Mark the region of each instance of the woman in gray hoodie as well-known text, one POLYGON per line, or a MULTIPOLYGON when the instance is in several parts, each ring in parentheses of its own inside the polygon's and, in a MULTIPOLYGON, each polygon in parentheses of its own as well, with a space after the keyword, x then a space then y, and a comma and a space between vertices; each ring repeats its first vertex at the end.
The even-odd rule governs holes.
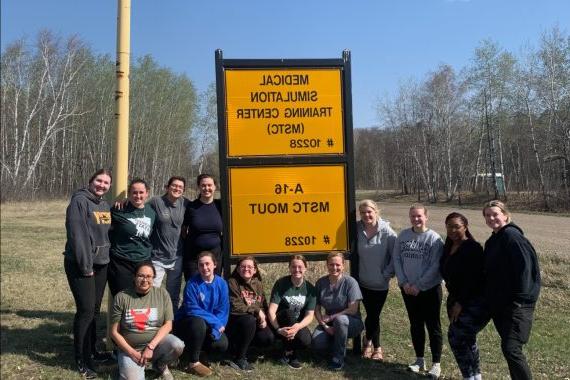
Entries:
POLYGON ((96 374, 94 368, 93 359, 104 359, 104 355, 95 352, 96 334, 96 321, 98 317, 107 279, 107 268, 109 261, 109 251, 110 245, 108 233, 111 224, 110 205, 102 198, 108 191, 112 182, 111 174, 108 170, 100 169, 90 178, 88 186, 77 191, 73 194, 66 212, 66 227, 67 239, 64 255, 64 266, 68 282, 76 304, 76 312, 73 325, 74 345, 74 353, 78 371, 85 378, 95 378, 96 374))
POLYGON ((426 207, 420 204, 414 204, 410 207, 409 214, 411 228, 402 230, 398 236, 393 252, 394 266, 395 271, 409 317, 412 342, 416 356, 416 361, 407 367, 412 371, 417 373, 426 369, 424 360, 425 342, 425 327, 428 332, 433 364, 428 373, 432 378, 439 378, 441 373, 440 362, 442 350, 442 338, 440 312, 442 299, 441 276, 439 269, 439 265, 443 249, 443 241, 437 233, 427 227, 428 214, 426 207))
POLYGON ((375 360, 383 360, 383 353, 380 344, 380 315, 387 297, 390 279, 394 276, 394 270, 392 258, 392 253, 397 236, 387 221, 381 220, 378 206, 373 200, 365 199, 360 202, 359 206, 360 220, 357 224, 357 241, 355 258, 357 262, 353 259, 353 263, 358 266, 358 281, 363 297, 362 302, 366 311, 365 327, 366 331, 366 339, 363 354, 364 358, 375 360))

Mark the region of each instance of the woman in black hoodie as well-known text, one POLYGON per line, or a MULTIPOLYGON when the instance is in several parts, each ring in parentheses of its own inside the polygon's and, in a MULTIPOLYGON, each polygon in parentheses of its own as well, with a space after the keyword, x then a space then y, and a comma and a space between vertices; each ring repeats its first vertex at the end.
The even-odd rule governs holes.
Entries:
POLYGON ((520 228, 511 222, 510 214, 502 202, 495 200, 487 203, 483 209, 483 213, 487 226, 493 230, 491 237, 486 241, 484 250, 485 256, 485 298, 492 319, 501 338, 501 347, 509 368, 511 379, 531 379, 531 372, 521 347, 528 342, 534 313, 535 305, 539 295, 541 281, 538 261, 535 249, 525 236, 520 228))
POLYGON ((111 223, 110 209, 109 204, 101 198, 108 192, 112 180, 111 173, 105 169, 100 169, 90 178, 88 186, 77 191, 73 194, 66 212, 66 226, 67 240, 65 248, 64 266, 69 285, 75 301, 77 310, 75 316, 73 326, 75 360, 80 374, 85 378, 96 378, 96 373, 94 369, 93 360, 104 360, 106 356, 95 351, 96 335, 96 321, 98 317, 107 279, 107 265, 109 261, 109 252, 110 244, 108 234, 111 223))

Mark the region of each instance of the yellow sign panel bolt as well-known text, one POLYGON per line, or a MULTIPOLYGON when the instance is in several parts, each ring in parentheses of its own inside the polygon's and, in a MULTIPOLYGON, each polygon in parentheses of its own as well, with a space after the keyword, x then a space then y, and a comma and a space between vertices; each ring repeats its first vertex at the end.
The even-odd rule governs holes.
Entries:
POLYGON ((319 154, 344 154, 342 98, 342 82, 340 68, 333 69, 266 69, 262 70, 230 69, 225 70, 228 157, 244 156, 296 155, 319 154))
POLYGON ((328 252, 332 250, 348 251, 347 240, 345 177, 345 166, 341 164, 320 166, 229 168, 230 192, 230 213, 231 223, 232 255, 262 254, 300 252, 328 252))

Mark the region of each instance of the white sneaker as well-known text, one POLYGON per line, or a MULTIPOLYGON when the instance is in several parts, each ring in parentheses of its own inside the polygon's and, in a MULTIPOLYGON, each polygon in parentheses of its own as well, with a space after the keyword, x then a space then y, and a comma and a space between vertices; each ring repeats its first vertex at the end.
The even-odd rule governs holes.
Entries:
POLYGON ((439 378, 441 374, 441 368, 440 363, 434 363, 431 369, 429 370, 428 375, 433 379, 439 379, 439 378))
POLYGON ((422 359, 417 358, 415 362, 409 365, 408 368, 409 370, 415 373, 419 373, 421 371, 425 371, 426 369, 425 365, 425 361, 422 359))

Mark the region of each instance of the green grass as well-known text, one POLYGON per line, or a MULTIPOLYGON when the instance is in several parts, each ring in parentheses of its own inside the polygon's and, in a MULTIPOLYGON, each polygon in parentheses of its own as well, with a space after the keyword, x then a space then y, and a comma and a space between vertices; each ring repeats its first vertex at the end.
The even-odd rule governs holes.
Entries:
MULTIPOLYGON (((1 212, 1 252, 0 256, 1 274, 1 296, 0 315, 1 335, 0 378, 5 379, 80 379, 73 368, 72 341, 72 324, 75 307, 64 274, 62 253, 65 241, 64 217, 66 203, 60 201, 56 202, 19 203, 3 204, 1 212)), ((364 361, 352 355, 348 355, 346 369, 339 373, 327 372, 322 361, 310 354, 304 369, 297 371, 285 368, 276 362, 278 350, 272 349, 264 362, 257 363, 255 371, 246 375, 222 366, 215 366, 216 373, 213 378, 239 379, 314 379, 318 378, 337 379, 416 379, 420 377, 405 371, 405 367, 413 356, 407 317, 399 291, 393 282, 382 316, 382 343, 385 353, 385 363, 364 361)), ((570 374, 570 314, 570 258, 562 252, 555 254, 545 253, 539 250, 544 282, 530 342, 525 348, 534 376, 539 379, 568 378, 570 374)), ((499 340, 493 325, 489 324, 479 337, 484 378, 508 378, 508 371, 499 346, 499 340)), ((460 378, 460 374, 446 342, 443 350, 442 365, 445 378, 460 378)), ((285 264, 262 264, 266 284, 271 284, 279 277, 287 273, 285 264)), ((313 281, 325 273, 323 262, 310 262, 308 277, 313 281)), ((101 378, 112 378, 115 368, 111 366, 102 368, 101 378)), ((176 379, 190 379, 194 377, 174 369, 176 379)), ((100 337, 103 333, 107 304, 104 300, 100 337)), ((445 332, 448 324, 442 308, 442 321, 445 332)))

